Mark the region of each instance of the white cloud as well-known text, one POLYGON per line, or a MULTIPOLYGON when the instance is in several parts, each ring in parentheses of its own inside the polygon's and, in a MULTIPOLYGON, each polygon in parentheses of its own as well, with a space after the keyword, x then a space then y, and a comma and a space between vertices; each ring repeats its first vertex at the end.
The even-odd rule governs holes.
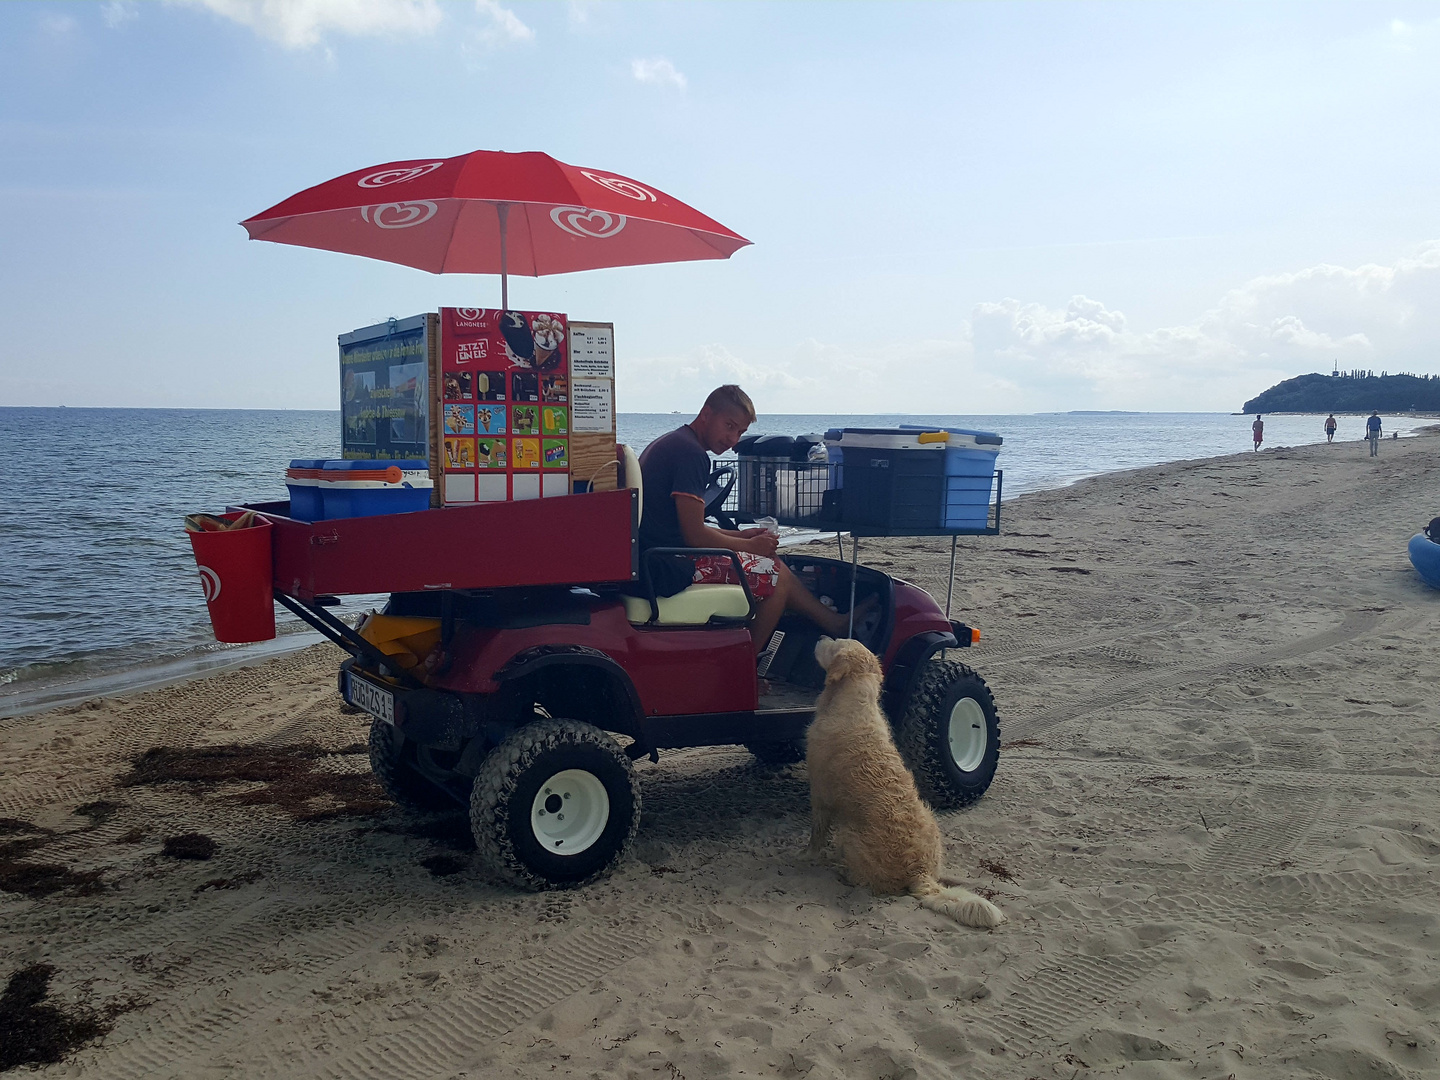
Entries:
POLYGON ((308 48, 320 43, 327 33, 336 33, 353 36, 372 36, 397 33, 424 34, 434 31, 444 16, 435 0, 170 0, 170 2, 205 8, 217 15, 248 27, 288 48, 308 48))
POLYGON ((567 19, 570 29, 574 30, 589 26, 591 12, 595 9, 598 0, 569 0, 567 7, 567 19))
POLYGON ((640 82, 661 85, 670 85, 682 90, 687 86, 686 77, 678 71, 670 60, 662 58, 654 59, 636 59, 632 61, 631 68, 633 77, 640 82))
POLYGON ((1010 299, 976 305, 969 327, 976 366, 1000 373, 1037 408, 1232 409, 1279 379, 1332 366, 1432 372, 1440 368, 1440 241, 1388 266, 1368 264, 1353 269, 1325 264, 1289 273, 1256 278, 1227 293, 1195 323, 1141 331, 1128 328, 1124 316, 1087 297, 1076 296, 1064 310, 1010 299))
POLYGON ((101 17, 106 26, 112 29, 117 28, 126 22, 136 19, 139 13, 135 4, 124 0, 111 0, 101 5, 101 17))
POLYGON ((504 41, 521 42, 534 40, 535 32, 514 14, 512 10, 504 7, 496 0, 476 0, 477 11, 488 20, 488 25, 481 33, 481 38, 493 42, 504 41))
POLYGON ((68 34, 76 28, 77 24, 76 20, 68 15, 59 15, 47 12, 41 16, 39 21, 41 28, 47 32, 58 36, 68 34))
POLYGON ((1283 274, 1255 278, 1225 293, 1193 322, 1146 329, 1097 299, 1078 295, 1061 308, 1009 298, 979 304, 946 335, 854 344, 803 338, 784 347, 740 349, 716 343, 681 354, 639 356, 626 360, 625 409, 658 412, 701 399, 717 384, 734 380, 751 391, 762 413, 990 413, 1110 409, 1177 411, 1231 411, 1279 380, 1311 371, 1327 372, 1338 359, 1341 368, 1440 373, 1440 244, 1438 240, 1393 263, 1349 268, 1325 264, 1283 274))

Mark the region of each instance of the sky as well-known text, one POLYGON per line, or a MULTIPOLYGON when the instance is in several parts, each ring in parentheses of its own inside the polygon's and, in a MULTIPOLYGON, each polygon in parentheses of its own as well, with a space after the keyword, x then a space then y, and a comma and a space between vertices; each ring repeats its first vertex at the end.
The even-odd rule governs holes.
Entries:
POLYGON ((511 306, 615 323, 620 411, 691 410, 716 383, 739 381, 764 413, 1017 413, 1089 409, 1228 412, 1281 378, 1339 367, 1440 374, 1440 9, 1432 3, 901 4, 507 3, 502 0, 114 0, 104 3, 0 3, 0 405, 338 408, 338 333, 444 306, 499 306, 497 278, 429 273, 358 257, 247 240, 238 222, 313 184, 372 164, 485 150, 533 150, 656 185, 754 241, 729 259, 510 280, 511 306))

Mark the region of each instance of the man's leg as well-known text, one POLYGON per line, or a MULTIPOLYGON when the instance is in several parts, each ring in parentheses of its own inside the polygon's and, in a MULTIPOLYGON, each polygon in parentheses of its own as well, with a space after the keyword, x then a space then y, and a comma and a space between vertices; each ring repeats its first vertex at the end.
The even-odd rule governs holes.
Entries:
MULTIPOLYGON (((784 612, 788 610, 798 613, 817 625, 829 636, 842 637, 849 631, 850 615, 834 611, 823 605, 797 578, 778 557, 775 561, 778 579, 774 593, 760 602, 750 630, 757 654, 764 649, 784 612)), ((856 609, 863 610, 867 605, 859 604, 856 609)))

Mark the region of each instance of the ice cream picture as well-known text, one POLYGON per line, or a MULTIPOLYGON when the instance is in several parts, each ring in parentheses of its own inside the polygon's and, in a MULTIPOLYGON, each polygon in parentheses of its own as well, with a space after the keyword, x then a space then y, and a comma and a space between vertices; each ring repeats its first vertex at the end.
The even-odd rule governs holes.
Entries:
POLYGON ((504 311, 500 320, 500 327, 507 355, 515 365, 525 367, 534 366, 536 345, 535 337, 522 312, 514 311, 504 311))
POLYGON ((445 429, 447 433, 456 434, 473 434, 475 429, 475 407, 471 405, 448 405, 445 411, 445 429))
POLYGON ((533 359, 535 368, 549 368, 559 365, 564 356, 558 352, 565 339, 563 324, 553 316, 548 314, 535 315, 532 325, 533 359))

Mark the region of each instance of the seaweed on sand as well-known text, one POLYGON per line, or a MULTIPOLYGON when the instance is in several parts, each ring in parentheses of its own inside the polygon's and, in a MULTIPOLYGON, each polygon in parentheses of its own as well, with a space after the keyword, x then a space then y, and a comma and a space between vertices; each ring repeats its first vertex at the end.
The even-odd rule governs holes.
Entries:
POLYGON ((164 838, 162 854, 174 858, 192 860, 210 860, 217 848, 215 841, 207 835, 193 832, 164 838))
MULTIPOLYGON (((120 781, 125 786, 185 783, 200 789, 236 782, 260 783, 265 786, 226 796, 243 805, 273 805, 298 821, 315 821, 343 817, 363 817, 383 812, 392 806, 371 774, 335 772, 318 767, 321 760, 338 752, 312 744, 272 746, 231 744, 196 748, 155 747, 133 758, 131 772, 120 781)), ((339 753, 354 752, 349 746, 339 753)))
POLYGON ((107 1033, 111 1026, 106 1016, 83 1006, 64 1007, 48 1002, 49 982, 55 970, 51 965, 36 963, 20 969, 11 975, 0 999, 0 1071, 12 1070, 24 1065, 55 1064, 86 1043, 107 1033))
POLYGON ((59 864, 34 861, 25 857, 49 843, 53 835, 51 831, 24 821, 0 818, 0 836, 17 837, 0 842, 0 891, 11 892, 33 898, 45 897, 65 889, 73 889, 78 895, 91 895, 101 890, 101 871, 75 871, 59 864))

